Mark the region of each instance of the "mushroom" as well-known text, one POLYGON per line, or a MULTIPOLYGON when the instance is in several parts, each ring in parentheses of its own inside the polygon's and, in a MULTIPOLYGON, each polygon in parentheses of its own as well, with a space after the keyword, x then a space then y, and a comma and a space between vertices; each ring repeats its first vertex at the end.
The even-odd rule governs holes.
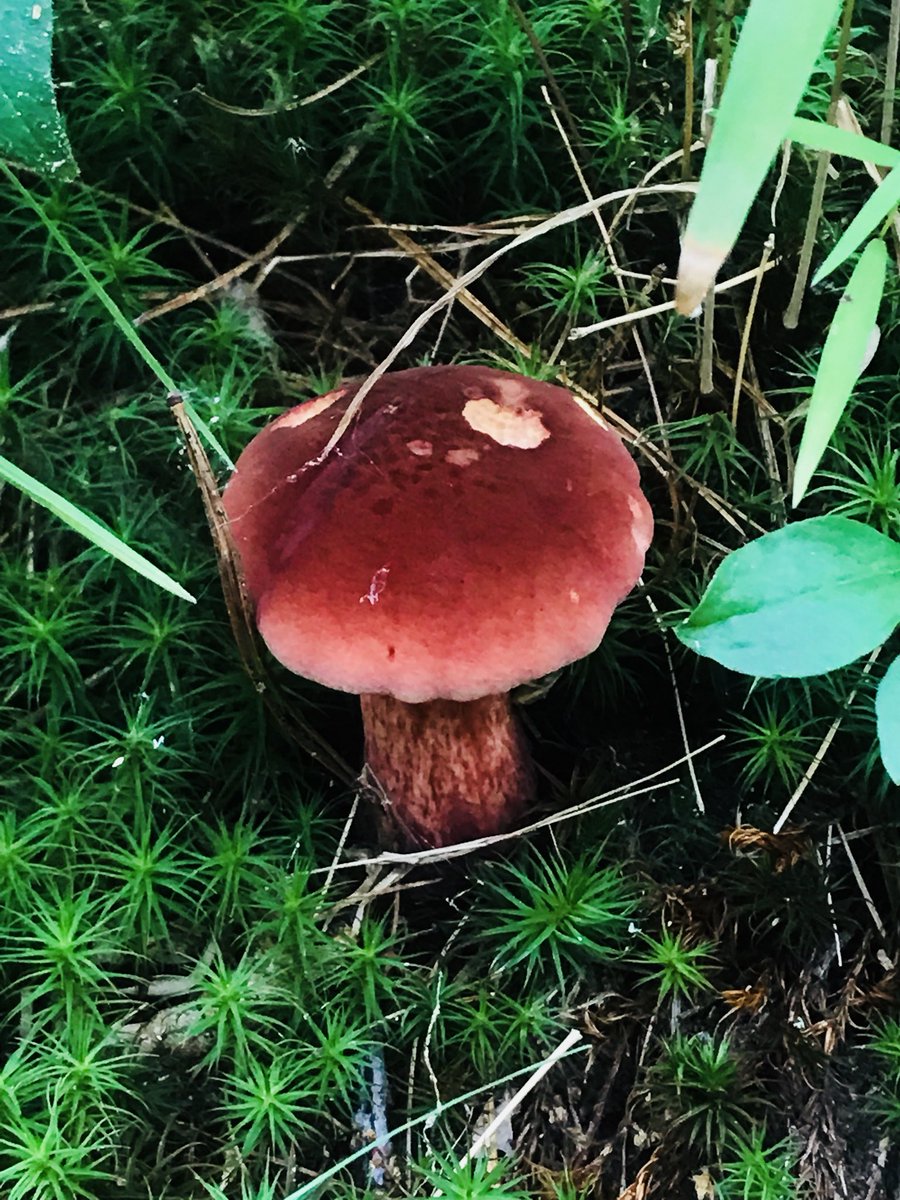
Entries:
POLYGON ((599 645, 614 609, 638 580, 652 533, 652 514, 639 486, 638 471, 618 436, 559 387, 482 366, 433 366, 386 374, 377 380, 334 450, 321 454, 360 386, 359 380, 291 409, 264 428, 241 453, 223 499, 262 637, 275 657, 294 673, 361 697, 366 762, 407 841, 437 847, 502 831, 516 819, 535 792, 530 756, 507 696, 511 688, 585 656, 599 645))

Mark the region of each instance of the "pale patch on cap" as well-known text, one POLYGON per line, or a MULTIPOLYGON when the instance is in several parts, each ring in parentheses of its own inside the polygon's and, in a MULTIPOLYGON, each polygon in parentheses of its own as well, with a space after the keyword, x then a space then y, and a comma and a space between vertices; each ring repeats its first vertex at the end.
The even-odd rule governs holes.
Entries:
POLYGON ((524 449, 535 449, 550 436, 550 431, 544 426, 539 412, 524 407, 506 408, 488 397, 470 400, 465 404, 462 414, 464 419, 471 428, 490 437, 500 445, 524 449))
POLYGON ((451 465, 465 467, 477 461, 480 457, 480 453, 477 449, 471 448, 462 448, 448 450, 444 456, 444 461, 451 465))
POLYGON ((632 539, 641 555, 645 554, 652 540, 653 528, 653 518, 648 506, 642 504, 632 496, 627 496, 628 506, 633 518, 631 532, 632 539))
POLYGON ((285 428, 299 426, 318 415, 329 407, 346 393, 346 387, 333 391, 290 410, 272 423, 272 428, 285 428))
POLYGON ((431 442, 423 439, 415 439, 406 443, 408 450, 414 455, 420 457, 430 457, 433 452, 433 446, 431 442))

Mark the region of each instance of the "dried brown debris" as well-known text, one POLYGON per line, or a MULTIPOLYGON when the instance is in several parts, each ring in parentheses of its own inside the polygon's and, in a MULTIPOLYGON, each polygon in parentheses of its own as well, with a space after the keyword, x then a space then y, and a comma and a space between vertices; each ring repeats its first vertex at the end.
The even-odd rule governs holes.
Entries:
POLYGON ((746 825, 724 828, 719 837, 735 855, 751 856, 761 853, 771 854, 775 872, 780 873, 795 866, 802 858, 810 856, 813 851, 813 844, 804 827, 787 826, 777 834, 746 825))

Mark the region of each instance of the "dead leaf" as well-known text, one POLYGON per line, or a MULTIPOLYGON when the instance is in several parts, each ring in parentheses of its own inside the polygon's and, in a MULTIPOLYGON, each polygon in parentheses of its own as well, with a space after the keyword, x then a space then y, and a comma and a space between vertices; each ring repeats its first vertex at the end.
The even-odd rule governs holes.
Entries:
POLYGON ((787 826, 778 834, 773 833, 750 826, 743 825, 735 827, 726 827, 720 834, 721 839, 734 854, 752 856, 760 852, 772 854, 775 873, 781 873, 786 869, 794 867, 802 858, 808 856, 812 850, 812 841, 804 827, 787 826))
POLYGON ((695 1189, 697 1200, 715 1200, 716 1192, 715 1184, 707 1168, 703 1168, 701 1171, 691 1176, 695 1189))
POLYGON ((720 992, 721 998, 734 1009, 755 1014, 762 1008, 768 998, 768 988, 763 982, 752 986, 748 985, 742 989, 725 989, 720 992))

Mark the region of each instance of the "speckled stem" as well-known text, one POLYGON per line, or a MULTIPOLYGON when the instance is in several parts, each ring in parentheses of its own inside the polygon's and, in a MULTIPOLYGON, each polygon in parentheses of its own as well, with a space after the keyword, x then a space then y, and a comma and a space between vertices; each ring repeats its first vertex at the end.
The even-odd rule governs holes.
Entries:
POLYGON ((533 774, 526 745, 506 693, 465 702, 438 700, 412 705, 384 695, 361 695, 367 764, 390 800, 392 818, 411 843, 421 846, 442 846, 502 832, 512 824, 533 795, 533 774))

